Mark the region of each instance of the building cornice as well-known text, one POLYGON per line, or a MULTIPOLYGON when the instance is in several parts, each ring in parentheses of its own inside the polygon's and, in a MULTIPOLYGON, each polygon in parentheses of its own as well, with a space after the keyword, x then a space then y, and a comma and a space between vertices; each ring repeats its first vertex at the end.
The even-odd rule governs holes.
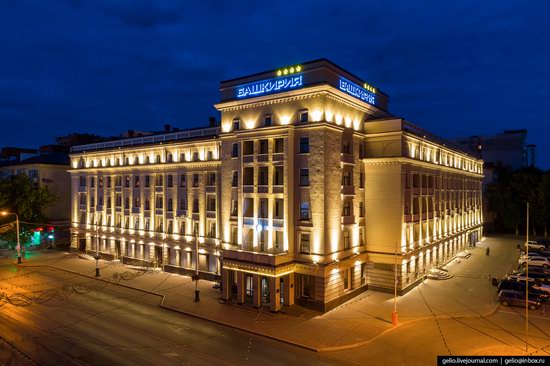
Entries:
POLYGON ((405 157, 386 157, 384 158, 364 158, 363 161, 366 166, 385 165, 396 165, 400 164, 402 165, 407 164, 421 167, 425 168, 436 169, 450 173, 461 174, 473 177, 479 178, 483 178, 485 176, 482 174, 438 164, 428 162, 405 157))
POLYGON ((124 172, 129 172, 137 170, 153 170, 162 171, 183 168, 191 169, 194 168, 207 168, 209 167, 216 168, 221 164, 221 160, 212 160, 208 161, 188 162, 161 163, 157 164, 134 165, 130 165, 110 167, 94 167, 70 169, 66 171, 73 173, 85 172, 87 173, 100 172, 109 172, 113 173, 124 172))

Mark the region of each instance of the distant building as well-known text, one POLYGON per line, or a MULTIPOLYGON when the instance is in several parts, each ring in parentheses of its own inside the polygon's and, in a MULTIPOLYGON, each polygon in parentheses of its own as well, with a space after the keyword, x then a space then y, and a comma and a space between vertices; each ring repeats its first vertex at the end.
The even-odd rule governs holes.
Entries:
POLYGON ((45 209, 44 213, 51 224, 69 225, 70 216, 70 174, 66 171, 69 167, 69 156, 64 153, 52 153, 50 154, 41 155, 18 161, 8 161, 0 162, 0 179, 15 175, 26 174, 31 180, 35 187, 45 187, 51 192, 57 196, 58 200, 53 205, 45 209))
POLYGON ((19 161, 28 157, 35 155, 38 151, 35 149, 23 148, 11 147, 0 148, 0 162, 5 161, 19 161))
POLYGON ((463 150, 471 154, 474 154, 483 159, 486 165, 490 165, 508 167, 514 170, 536 165, 535 158, 536 145, 526 145, 527 134, 527 130, 521 129, 519 130, 505 130, 502 134, 479 136, 474 136, 451 139, 463 150))

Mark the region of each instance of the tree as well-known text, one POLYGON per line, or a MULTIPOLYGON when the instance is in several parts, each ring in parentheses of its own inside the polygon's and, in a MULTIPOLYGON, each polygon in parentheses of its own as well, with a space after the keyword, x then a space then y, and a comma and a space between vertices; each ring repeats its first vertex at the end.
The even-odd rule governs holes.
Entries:
MULTIPOLYGON (((7 211, 13 213, 17 213, 20 221, 35 223, 45 223, 47 218, 44 216, 43 210, 54 203, 58 198, 45 187, 33 187, 32 181, 24 174, 20 174, 0 179, 0 211, 7 211)), ((24 243, 28 241, 30 235, 29 226, 25 224, 21 224, 21 242, 24 243)), ((16 234, 13 229, 0 236, 3 241, 16 242, 16 234)), ((10 223, 15 218, 9 217, 1 217, 0 225, 10 223)))

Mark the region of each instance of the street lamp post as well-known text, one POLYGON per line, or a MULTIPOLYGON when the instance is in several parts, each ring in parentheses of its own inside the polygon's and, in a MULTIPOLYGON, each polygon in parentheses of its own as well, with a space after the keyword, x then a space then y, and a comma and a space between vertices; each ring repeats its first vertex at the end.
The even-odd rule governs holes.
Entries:
POLYGON ((96 254, 94 258, 95 258, 96 264, 95 272, 95 276, 98 277, 100 276, 99 261, 100 258, 99 253, 99 229, 98 227, 99 223, 98 216, 96 213, 95 217, 96 237, 96 254))
POLYGON ((0 213, 2 214, 0 215, 5 216, 11 214, 15 215, 16 217, 16 224, 17 238, 17 242, 18 260, 18 264, 21 264, 22 262, 21 251, 20 240, 19 223, 18 214, 16 213, 12 213, 4 211, 0 213))
POLYGON ((199 247, 198 232, 199 231, 195 230, 195 252, 196 256, 195 257, 196 261, 195 262, 195 282, 196 286, 195 293, 195 302, 199 302, 200 301, 199 280, 199 247))

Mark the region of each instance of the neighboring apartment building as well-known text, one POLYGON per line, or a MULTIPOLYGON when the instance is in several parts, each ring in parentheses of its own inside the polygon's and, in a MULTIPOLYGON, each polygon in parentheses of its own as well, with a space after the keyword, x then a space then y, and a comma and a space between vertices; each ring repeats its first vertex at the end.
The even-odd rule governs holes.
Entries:
POLYGON ((166 271, 191 274, 197 262, 203 279, 221 275, 223 299, 258 306, 269 304, 272 311, 295 303, 322 311, 331 309, 368 288, 393 291, 395 270, 398 277, 398 293, 404 293, 420 282, 429 268, 440 265, 482 236, 481 195, 482 161, 467 155, 417 127, 388 113, 388 96, 325 59, 221 82, 221 102, 215 106, 221 113, 221 126, 183 131, 76 147, 72 151, 72 194, 73 248, 94 252, 98 243, 102 256, 121 258, 124 262, 162 265, 166 271))
POLYGON ((53 153, 49 154, 39 155, 19 161, 15 160, 0 162, 0 178, 21 174, 25 174, 32 180, 34 187, 45 187, 57 197, 57 200, 50 206, 44 209, 44 214, 48 219, 48 223, 60 225, 69 225, 71 209, 70 175, 67 171, 70 161, 68 154, 64 153, 53 153))

